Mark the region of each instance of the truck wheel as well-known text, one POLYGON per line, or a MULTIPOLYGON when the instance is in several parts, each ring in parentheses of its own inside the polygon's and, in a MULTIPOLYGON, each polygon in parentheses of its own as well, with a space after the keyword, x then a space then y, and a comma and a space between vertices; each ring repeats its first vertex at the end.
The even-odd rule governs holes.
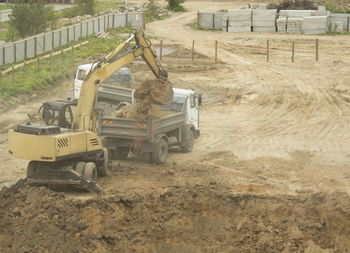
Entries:
POLYGON ((158 143, 156 143, 156 148, 154 152, 152 154, 152 158, 155 163, 160 164, 165 162, 167 157, 168 151, 168 145, 165 139, 160 139, 158 143))
POLYGON ((86 179, 93 182, 96 182, 97 178, 97 171, 95 163, 91 162, 87 162, 84 169, 84 173, 83 174, 86 179))
POLYGON ((37 170, 38 162, 36 161, 31 161, 28 163, 27 170, 27 178, 31 177, 37 170))
POLYGON ((183 144, 181 146, 183 152, 187 153, 192 151, 194 143, 194 132, 193 130, 189 130, 189 132, 187 134, 183 144))
POLYGON ((107 149, 104 148, 103 150, 104 154, 104 160, 103 164, 100 169, 99 171, 99 175, 103 176, 107 176, 109 164, 108 153, 107 149))
POLYGON ((77 162, 74 169, 76 171, 81 175, 83 176, 84 174, 85 162, 77 162))
POLYGON ((114 150, 114 154, 113 157, 117 160, 125 160, 128 156, 129 152, 129 148, 127 147, 117 147, 115 151, 114 150))

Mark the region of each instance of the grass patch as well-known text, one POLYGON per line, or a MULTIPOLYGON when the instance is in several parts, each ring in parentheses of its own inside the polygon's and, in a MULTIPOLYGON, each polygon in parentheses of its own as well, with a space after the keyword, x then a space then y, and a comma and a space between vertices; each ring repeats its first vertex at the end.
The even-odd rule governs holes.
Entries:
POLYGON ((5 5, 0 5, 0 10, 6 10, 11 9, 12 5, 7 4, 5 5))
POLYGON ((350 34, 350 32, 341 32, 331 31, 325 34, 321 34, 324 35, 339 36, 344 36, 345 35, 349 36, 350 34))
POLYGON ((116 9, 125 2, 117 1, 96 1, 96 4, 95 9, 96 13, 99 13, 108 9, 116 9))
MULTIPOLYGON (((124 39, 121 35, 120 29, 109 29, 111 38, 107 39, 91 37, 91 46, 89 51, 87 44, 80 49, 75 49, 73 58, 71 51, 65 52, 64 55, 64 62, 62 65, 62 59, 60 54, 56 56, 52 57, 52 69, 50 69, 50 65, 49 58, 40 61, 40 71, 37 67, 37 63, 32 63, 27 65, 27 73, 24 72, 24 68, 22 67, 15 70, 15 80, 12 82, 12 73, 10 72, 2 76, 2 84, 0 88, 0 99, 10 103, 12 97, 16 97, 23 94, 27 95, 36 94, 55 86, 58 82, 72 78, 77 66, 85 63, 94 61, 112 50, 124 39)), ((11 66, 12 65, 2 66, 2 70, 11 66)))
POLYGON ((328 11, 332 12, 333 13, 348 13, 348 14, 350 13, 350 9, 346 7, 342 6, 336 6, 329 3, 325 3, 324 5, 328 11))
POLYGON ((227 13, 228 11, 228 9, 222 9, 217 12, 220 12, 227 13))

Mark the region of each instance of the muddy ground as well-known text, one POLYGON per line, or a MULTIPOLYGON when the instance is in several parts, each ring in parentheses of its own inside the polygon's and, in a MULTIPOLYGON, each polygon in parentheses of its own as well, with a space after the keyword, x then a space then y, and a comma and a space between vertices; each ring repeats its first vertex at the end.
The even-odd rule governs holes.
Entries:
MULTIPOLYGON (((175 49, 173 53, 164 57, 162 63, 169 73, 169 78, 175 87, 193 89, 202 94, 204 105, 200 115, 201 134, 191 153, 182 153, 176 148, 172 148, 166 163, 162 165, 147 164, 139 157, 130 155, 126 161, 114 161, 109 176, 97 181, 106 194, 102 196, 86 193, 54 192, 45 188, 3 188, 0 193, 0 252, 113 252, 118 251, 181 252, 348 252, 350 248, 350 164, 350 65, 349 36, 320 36, 282 35, 271 33, 246 33, 234 34, 206 31, 195 31, 185 25, 193 20, 198 9, 206 11, 240 7, 244 2, 207 2, 191 1, 184 3, 189 11, 148 25, 146 32, 158 37, 152 41, 156 47, 161 38, 165 47, 175 49), (320 60, 315 62, 314 40, 320 38, 320 60), (290 43, 297 40, 295 63, 291 62, 290 43), (271 44, 270 62, 266 62, 265 48, 267 38, 271 44), (213 61, 215 38, 219 41, 218 62, 213 61), (195 42, 195 60, 191 61, 191 50, 193 38, 195 42)), ((25 175, 26 161, 9 156, 6 141, 0 147, 0 187, 9 187, 25 175)), ((6 128, 6 120, 11 119, 12 124, 36 109, 41 102, 36 100, 0 116, 0 124, 6 128)), ((128 65, 138 81, 151 80, 153 75, 140 59, 128 65)), ((59 93, 64 97, 72 91, 69 85, 59 93)))

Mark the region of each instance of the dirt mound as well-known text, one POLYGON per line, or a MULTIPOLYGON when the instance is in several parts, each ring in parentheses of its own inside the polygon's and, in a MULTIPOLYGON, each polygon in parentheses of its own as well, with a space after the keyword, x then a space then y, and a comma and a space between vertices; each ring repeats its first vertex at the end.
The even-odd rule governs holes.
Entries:
POLYGON ((112 115, 112 117, 121 118, 132 119, 141 120, 145 120, 149 117, 156 118, 160 118, 166 116, 166 114, 162 112, 158 106, 154 105, 151 104, 148 99, 142 101, 135 104, 131 104, 123 107, 112 115))
POLYGON ((297 197, 285 196, 268 197, 245 194, 232 194, 229 189, 220 189, 215 183, 208 186, 172 187, 162 194, 156 193, 144 195, 140 192, 129 195, 119 193, 112 196, 106 196, 88 200, 77 200, 67 199, 64 194, 53 192, 45 188, 33 188, 28 186, 21 188, 4 188, 0 193, 0 252, 81 252, 129 252, 133 250, 140 251, 174 252, 227 251, 233 250, 241 252, 255 251, 262 252, 280 252, 284 250, 288 252, 328 249, 343 252, 349 248, 350 226, 350 199, 347 194, 335 193, 329 195, 323 193, 297 197))
POLYGON ((147 81, 141 83, 141 85, 137 87, 133 96, 137 99, 147 102, 151 103, 156 104, 166 105, 171 103, 173 99, 173 92, 172 85, 170 82, 159 79, 155 80, 147 81))

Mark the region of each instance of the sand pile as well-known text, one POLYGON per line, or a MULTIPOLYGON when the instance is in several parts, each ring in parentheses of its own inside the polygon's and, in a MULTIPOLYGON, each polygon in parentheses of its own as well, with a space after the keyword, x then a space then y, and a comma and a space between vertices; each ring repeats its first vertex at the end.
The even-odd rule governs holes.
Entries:
POLYGON ((124 107, 119 110, 111 115, 112 117, 133 119, 140 120, 144 120, 149 117, 156 118, 160 118, 166 116, 160 109, 156 104, 163 105, 167 105, 171 103, 173 99, 173 91, 172 86, 170 82, 159 79, 155 80, 149 81, 144 82, 139 85, 135 91, 134 96, 137 101, 136 103, 124 107))
POLYGON ((261 196, 246 194, 232 194, 229 189, 223 189, 215 184, 205 186, 184 186, 170 187, 163 194, 155 193, 118 193, 88 200, 67 199, 63 193, 54 192, 43 187, 4 188, 0 192, 0 252, 131 252, 135 251, 166 252, 281 252, 317 252, 328 248, 338 252, 345 252, 350 246, 350 196, 344 193, 322 194, 309 194, 297 197, 289 196, 261 196))

